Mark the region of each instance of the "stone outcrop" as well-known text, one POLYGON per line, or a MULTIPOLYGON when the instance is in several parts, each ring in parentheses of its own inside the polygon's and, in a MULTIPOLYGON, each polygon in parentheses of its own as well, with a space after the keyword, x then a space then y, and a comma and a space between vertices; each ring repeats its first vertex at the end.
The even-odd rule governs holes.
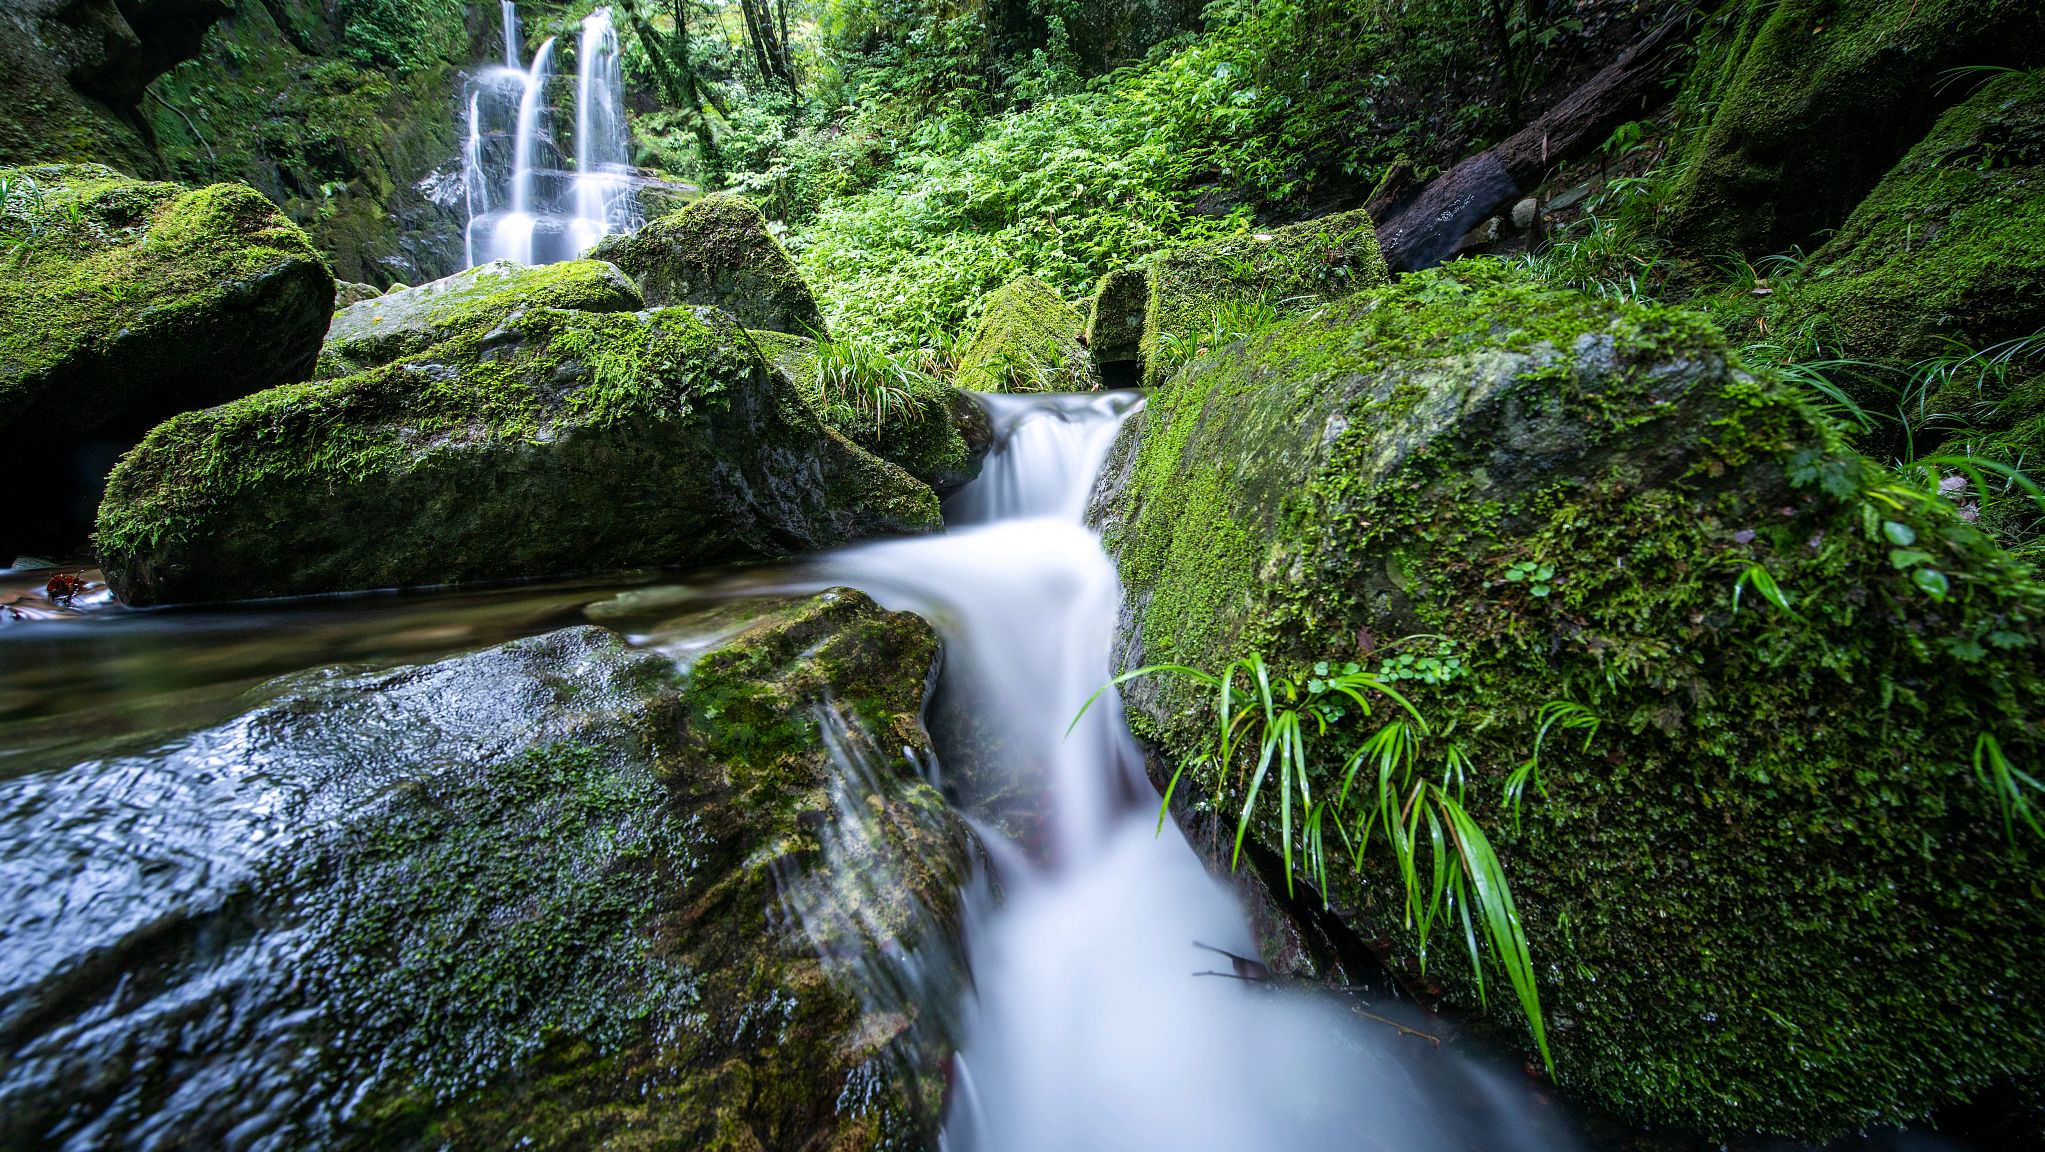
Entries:
POLYGON ((679 212, 651 221, 636 233, 605 238, 591 253, 592 258, 613 262, 640 285, 649 305, 685 304, 714 305, 734 315, 744 327, 807 336, 821 335, 826 326, 814 296, 756 206, 736 196, 715 195, 701 198, 679 212))
POLYGON ((263 686, 250 712, 147 753, 0 781, 0 843, 21 881, 8 895, 74 893, 60 903, 15 910, 0 946, 0 1034, 11 1056, 0 1076, 0 1145, 163 1141, 190 1148, 254 1142, 296 1148, 879 1148, 933 1145, 952 1025, 898 991, 913 978, 947 1005, 960 980, 958 891, 968 871, 969 834, 908 757, 929 755, 919 716, 938 641, 928 625, 843 588, 806 600, 726 606, 700 626, 717 640, 685 671, 596 627, 576 627, 427 665, 374 671, 322 668, 263 686), (151 835, 131 836, 108 790, 148 799, 151 835), (109 868, 131 877, 115 893, 98 886, 109 868))
MULTIPOLYGON (((2028 878, 2045 845, 2007 814, 1986 739, 2016 766, 2042 756, 2034 708, 2045 682, 2045 589, 1944 499, 1911 490, 1845 446, 1790 386, 1742 371, 1718 330, 1694 314, 1541 289, 1497 262, 1465 261, 1329 305, 1190 363, 1124 428, 1099 513, 1129 596, 1118 662, 1219 668, 1250 651, 1305 679, 1316 662, 1352 663, 1390 678, 1427 720, 1426 764, 1457 750, 1463 801, 1504 863, 1531 946, 1558 1081, 1637 1121, 1726 1134, 1760 1131, 1814 1138, 1909 1119, 2045 1065, 2044 973, 2030 956, 2045 915, 2028 878), (1538 734, 1557 702, 1595 718, 1596 729, 1538 734), (1513 774, 1537 754, 1539 767, 1516 812, 1503 798, 1513 774)), ((1376 855, 1359 874, 1332 848, 1326 896, 1359 939, 1393 944, 1393 962, 1413 963, 1396 865, 1376 855)), ((1153 678, 1123 688, 1134 722, 1176 765, 1203 753, 1212 723, 1192 682, 1153 678)), ((1511 998, 1494 985, 1484 1008, 1458 944, 1437 940, 1425 977, 1511 1035, 1527 1036, 1511 998)), ((1383 715, 1331 737, 1312 795, 1333 797, 1340 756, 1370 734, 1383 715)), ((1254 858, 1276 862, 1284 836, 1273 796, 1253 824, 1254 858)), ((1233 829, 1241 783, 1226 783, 1219 808, 1233 829)))

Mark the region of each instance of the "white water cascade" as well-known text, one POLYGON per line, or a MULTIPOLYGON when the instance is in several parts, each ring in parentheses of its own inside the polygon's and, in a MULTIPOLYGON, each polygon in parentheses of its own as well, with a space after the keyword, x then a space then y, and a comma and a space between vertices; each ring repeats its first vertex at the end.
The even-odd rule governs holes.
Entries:
MULTIPOLYGON (((970 895, 968 942, 972 979, 943 1138, 944 1152, 1233 1152, 1266 1148, 1430 1152, 1559 1152, 1580 1147, 1569 1121, 1525 1082, 1517 1067, 1421 1039, 1355 1013, 1352 1001, 1236 979, 1214 949, 1254 958, 1258 950, 1234 894, 1211 875, 1172 823, 1158 831, 1156 799, 1112 692, 1068 736, 1066 728, 1089 695, 1106 682, 1120 590, 1112 563, 1082 520, 1089 490, 1118 426, 1137 401, 1126 395, 985 398, 1000 437, 980 479, 950 501, 946 534, 853 547, 801 566, 794 581, 806 589, 846 583, 931 620, 945 636, 944 709, 968 716, 980 753, 966 781, 949 761, 946 782, 975 815, 997 876, 970 895)), ((1383 1004, 1379 1013, 1413 1012, 1409 1005, 1383 1004)))
POLYGON ((574 121, 568 149, 557 129, 553 94, 555 39, 544 40, 524 67, 519 66, 520 23, 514 2, 503 0, 505 64, 484 67, 472 79, 468 91, 464 179, 469 219, 464 238, 468 266, 504 258, 530 265, 579 258, 604 236, 636 227, 639 221, 629 139, 624 113, 618 39, 609 7, 596 9, 582 23, 575 50, 574 121))

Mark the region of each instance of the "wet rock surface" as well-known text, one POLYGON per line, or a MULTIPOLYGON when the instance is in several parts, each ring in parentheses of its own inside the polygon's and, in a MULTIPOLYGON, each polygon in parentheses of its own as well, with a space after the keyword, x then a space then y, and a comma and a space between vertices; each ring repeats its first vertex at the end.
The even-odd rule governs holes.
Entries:
POLYGON ((0 886, 12 929, 0 943, 0 1142, 12 1147, 186 1146, 440 1148, 581 1147, 874 1148, 919 1143, 933 1134, 948 1024, 919 1015, 912 987, 948 1004, 967 836, 915 767, 929 749, 917 720, 937 641, 923 622, 840 589, 807 600, 755 606, 744 625, 698 654, 691 671, 592 627, 572 628, 431 664, 370 673, 324 668, 268 684, 247 714, 148 751, 0 781, 0 886))
POLYGON ((1035 276, 1021 276, 998 289, 986 298, 979 322, 961 354, 954 378, 960 387, 977 391, 1027 393, 1057 391, 1090 391, 1101 387, 1100 375, 1081 339, 1086 325, 1085 316, 1035 276))

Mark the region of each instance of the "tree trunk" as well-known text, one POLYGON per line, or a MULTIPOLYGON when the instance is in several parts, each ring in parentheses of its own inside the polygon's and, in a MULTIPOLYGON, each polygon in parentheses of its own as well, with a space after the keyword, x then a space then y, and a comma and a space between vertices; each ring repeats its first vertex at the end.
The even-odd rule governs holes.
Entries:
POLYGON ((1690 9, 1685 9, 1657 27, 1561 102, 1518 133, 1493 148, 1461 162, 1428 184, 1410 204, 1377 226, 1377 235, 1389 267, 1396 272, 1419 270, 1439 262, 1468 231, 1497 208, 1539 184, 1554 164, 1578 157, 1603 143, 1614 129, 1652 107, 1674 48, 1688 36, 1690 9))

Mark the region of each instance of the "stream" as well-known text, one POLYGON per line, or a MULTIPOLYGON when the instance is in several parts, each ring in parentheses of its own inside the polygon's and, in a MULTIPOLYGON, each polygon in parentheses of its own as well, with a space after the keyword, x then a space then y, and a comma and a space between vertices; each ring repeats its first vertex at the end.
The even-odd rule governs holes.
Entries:
MULTIPOLYGON (((267 837, 294 835, 275 818, 307 796, 345 804, 347 790, 305 791, 344 769, 345 746, 325 765, 268 765, 261 735, 235 719, 270 678, 334 663, 371 668, 411 664, 599 618, 636 644, 682 655, 715 639, 660 621, 709 600, 851 585, 933 622, 947 651, 930 721, 940 752, 940 783, 978 829, 987 861, 967 895, 967 948, 973 987, 937 1014, 961 1023, 942 1140, 944 1151, 1349 1149, 1557 1152, 1586 1146, 1567 1110, 1512 1061, 1464 1038, 1442 1045, 1393 1024, 1430 1025, 1409 1005, 1242 979, 1227 955, 1258 955, 1241 902, 1167 820, 1111 692, 1067 733, 1083 702, 1107 681, 1119 594, 1113 564, 1083 520, 1092 483, 1120 423, 1141 404, 1132 394, 986 398, 998 437, 981 478, 948 502, 946 534, 868 544, 786 565, 541 586, 328 598, 190 611, 87 610, 81 619, 0 625, 0 1018, 0 1105, 68 1077, 98 1093, 50 1147, 178 1147, 192 1118, 219 1111, 242 1118, 233 1147, 305 1146, 261 1134, 311 1131, 336 1102, 291 1097, 302 1084, 265 1052, 279 1031, 226 1013, 186 1011, 166 995, 125 1016, 65 1003, 65 991, 183 910, 218 903, 267 837), (158 1063, 183 1086, 143 1108, 112 1083, 151 1045, 177 1051, 158 1063), (52 1012, 76 1014, 57 1027, 35 1023, 52 1012)), ((193 1000, 264 996, 293 960, 291 934, 271 932, 187 983, 193 1000)), ((0 1121, 0 1146, 39 1146, 0 1121)))

